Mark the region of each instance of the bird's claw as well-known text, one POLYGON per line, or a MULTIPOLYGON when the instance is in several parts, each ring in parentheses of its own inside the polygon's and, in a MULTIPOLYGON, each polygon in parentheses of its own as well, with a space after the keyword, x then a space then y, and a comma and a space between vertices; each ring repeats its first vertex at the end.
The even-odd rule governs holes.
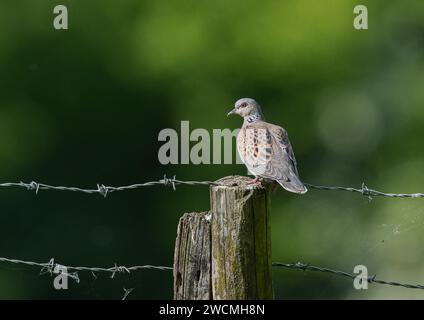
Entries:
POLYGON ((253 179, 245 184, 249 185, 258 184, 262 186, 264 186, 263 184, 264 180, 262 178, 258 177, 254 178, 256 179, 253 179))

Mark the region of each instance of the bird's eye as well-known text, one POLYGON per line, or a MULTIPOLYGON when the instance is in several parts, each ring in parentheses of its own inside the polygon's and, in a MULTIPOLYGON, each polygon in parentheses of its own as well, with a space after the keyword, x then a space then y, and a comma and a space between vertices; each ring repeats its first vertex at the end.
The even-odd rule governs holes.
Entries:
POLYGON ((241 104, 240 107, 243 108, 247 106, 247 103, 245 102, 241 104))

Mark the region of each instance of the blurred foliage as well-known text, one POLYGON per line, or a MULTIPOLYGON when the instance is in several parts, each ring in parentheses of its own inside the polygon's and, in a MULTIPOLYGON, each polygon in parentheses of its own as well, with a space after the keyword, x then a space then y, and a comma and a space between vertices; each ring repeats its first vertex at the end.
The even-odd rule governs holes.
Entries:
MULTIPOLYGON (((178 129, 182 120, 190 120, 190 128, 237 128, 242 119, 225 117, 235 100, 247 96, 259 100, 268 120, 288 129, 298 161, 301 178, 315 184, 360 186, 364 180, 370 187, 392 192, 415 192, 424 190, 424 107, 424 2, 419 0, 403 1, 360 1, 369 9, 369 31, 357 31, 352 27, 354 1, 321 0, 259 1, 212 1, 64 0, 60 1, 0 1, 0 181, 38 181, 56 185, 92 186, 98 183, 117 185, 160 179, 165 173, 183 179, 212 180, 231 174, 245 174, 245 167, 236 165, 160 165, 157 159, 159 130, 167 127, 178 129), (53 6, 64 3, 69 9, 69 31, 53 30, 53 6)), ((184 212, 206 210, 209 206, 208 188, 181 187, 176 192, 159 187, 114 194, 107 198, 69 193, 41 192, 37 195, 20 190, 2 189, 0 193, 0 256, 47 262, 52 256, 63 264, 102 266, 144 264, 172 265, 177 221, 184 212)), ((279 190, 272 198, 272 241, 274 261, 289 262, 299 261, 351 271, 354 265, 364 264, 381 279, 424 284, 424 267, 421 235, 424 222, 423 200, 369 199, 360 195, 311 190, 306 196, 298 196, 279 190)), ((82 275, 81 284, 71 283, 70 290, 59 292, 54 289, 48 276, 39 277, 37 269, 0 265, 0 298, 122 298, 124 288, 136 288, 129 298, 172 298, 172 273, 147 270, 111 279, 102 275, 96 280, 89 274, 82 275)), ((349 280, 325 275, 278 269, 273 272, 276 298, 424 298, 424 292, 374 285, 366 291, 356 291, 349 280)))

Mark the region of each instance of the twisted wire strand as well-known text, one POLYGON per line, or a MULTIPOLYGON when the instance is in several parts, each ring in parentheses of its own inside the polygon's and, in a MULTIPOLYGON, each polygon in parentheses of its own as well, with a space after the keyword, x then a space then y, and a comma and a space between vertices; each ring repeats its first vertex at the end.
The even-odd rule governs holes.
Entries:
MULTIPOLYGON (((175 176, 172 178, 167 178, 165 174, 163 179, 156 181, 152 181, 122 186, 109 186, 102 184, 97 184, 97 188, 89 188, 58 186, 54 186, 33 181, 29 183, 22 182, 14 182, 0 183, 0 188, 15 187, 19 187, 31 191, 35 191, 36 195, 41 190, 51 190, 62 191, 79 192, 87 194, 99 194, 105 197, 110 193, 115 192, 133 190, 145 187, 158 186, 169 186, 176 190, 176 186, 180 185, 197 186, 201 185, 205 186, 220 185, 216 182, 210 181, 190 181, 178 180, 175 176)), ((358 193, 369 198, 371 200, 374 196, 394 198, 420 198, 424 197, 424 193, 388 193, 368 188, 364 182, 360 188, 335 186, 325 186, 306 183, 304 184, 311 189, 333 191, 342 191, 358 193)))
POLYGON ((144 265, 139 265, 128 267, 115 264, 113 267, 106 268, 104 267, 89 267, 69 266, 60 264, 55 262, 54 258, 50 259, 49 262, 43 263, 28 261, 17 259, 12 259, 0 257, 0 262, 24 265, 28 266, 37 267, 41 269, 40 274, 50 273, 51 274, 60 268, 66 268, 67 271, 89 271, 93 273, 102 273, 100 272, 111 273, 112 279, 116 273, 130 273, 131 271, 135 271, 145 269, 152 269, 164 271, 174 269, 171 267, 166 266, 144 265))
POLYGON ((184 181, 176 179, 176 177, 171 178, 167 178, 165 174, 163 179, 156 181, 151 181, 147 182, 115 187, 113 186, 107 186, 103 184, 97 184, 97 188, 89 188, 58 186, 54 186, 46 184, 33 181, 29 183, 22 182, 2 183, 1 182, 0 187, 6 188, 9 187, 16 187, 25 188, 26 190, 33 191, 37 194, 41 190, 49 190, 64 191, 77 192, 89 194, 99 194, 105 197, 110 193, 120 191, 124 191, 138 189, 143 187, 158 186, 171 186, 175 191, 177 185, 188 185, 192 186, 199 185, 217 185, 217 183, 210 181, 184 181))
MULTIPOLYGON (((358 277, 358 274, 354 274, 339 270, 324 267, 320 267, 307 264, 299 262, 295 263, 285 263, 275 262, 271 265, 274 267, 279 267, 291 269, 307 271, 308 270, 318 272, 333 274, 340 276, 349 278, 354 279, 358 277)), ((403 283, 392 281, 388 281, 377 279, 375 274, 366 278, 368 283, 374 283, 411 289, 424 289, 424 285, 403 283)))
MULTIPOLYGON (((46 263, 42 263, 30 261, 26 261, 17 259, 11 259, 0 257, 0 262, 24 265, 41 268, 40 275, 58 273, 57 268, 66 268, 67 271, 75 271, 71 273, 66 274, 79 282, 78 272, 82 272, 87 271, 91 272, 94 277, 97 277, 95 273, 110 273, 112 280, 117 273, 132 273, 130 272, 146 269, 151 269, 163 271, 170 271, 174 268, 167 266, 143 265, 130 266, 128 267, 115 264, 113 267, 106 268, 104 267, 88 267, 68 266, 57 263, 53 258, 46 263)), ((287 263, 273 262, 272 265, 275 268, 285 268, 297 270, 310 271, 332 274, 346 278, 355 279, 359 275, 343 271, 324 267, 316 266, 299 262, 295 263, 287 263)), ((424 285, 416 284, 402 283, 395 281, 389 281, 378 279, 375 274, 366 278, 367 282, 400 287, 411 289, 424 289, 424 285)))
POLYGON ((345 191, 359 193, 370 198, 370 199, 374 196, 386 197, 397 198, 419 198, 424 197, 424 193, 387 193, 372 189, 368 188, 364 182, 360 188, 347 187, 335 186, 326 186, 316 185, 305 183, 306 186, 310 188, 319 190, 340 191, 345 191))

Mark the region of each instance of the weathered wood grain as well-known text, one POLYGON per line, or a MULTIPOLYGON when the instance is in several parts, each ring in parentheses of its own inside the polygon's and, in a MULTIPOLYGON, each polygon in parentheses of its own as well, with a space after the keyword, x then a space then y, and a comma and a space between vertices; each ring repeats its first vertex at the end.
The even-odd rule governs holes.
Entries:
POLYGON ((233 176, 224 178, 218 181, 219 186, 212 186, 210 191, 211 199, 211 211, 212 215, 211 226, 212 270, 212 299, 216 300, 225 299, 273 299, 271 250, 270 237, 270 226, 268 190, 260 185, 247 185, 251 179, 245 177, 233 176))
POLYGON ((174 300, 198 300, 211 299, 211 261, 210 254, 211 250, 210 245, 210 216, 207 211, 200 213, 186 213, 180 219, 177 232, 177 236, 175 248, 174 263, 174 300))

